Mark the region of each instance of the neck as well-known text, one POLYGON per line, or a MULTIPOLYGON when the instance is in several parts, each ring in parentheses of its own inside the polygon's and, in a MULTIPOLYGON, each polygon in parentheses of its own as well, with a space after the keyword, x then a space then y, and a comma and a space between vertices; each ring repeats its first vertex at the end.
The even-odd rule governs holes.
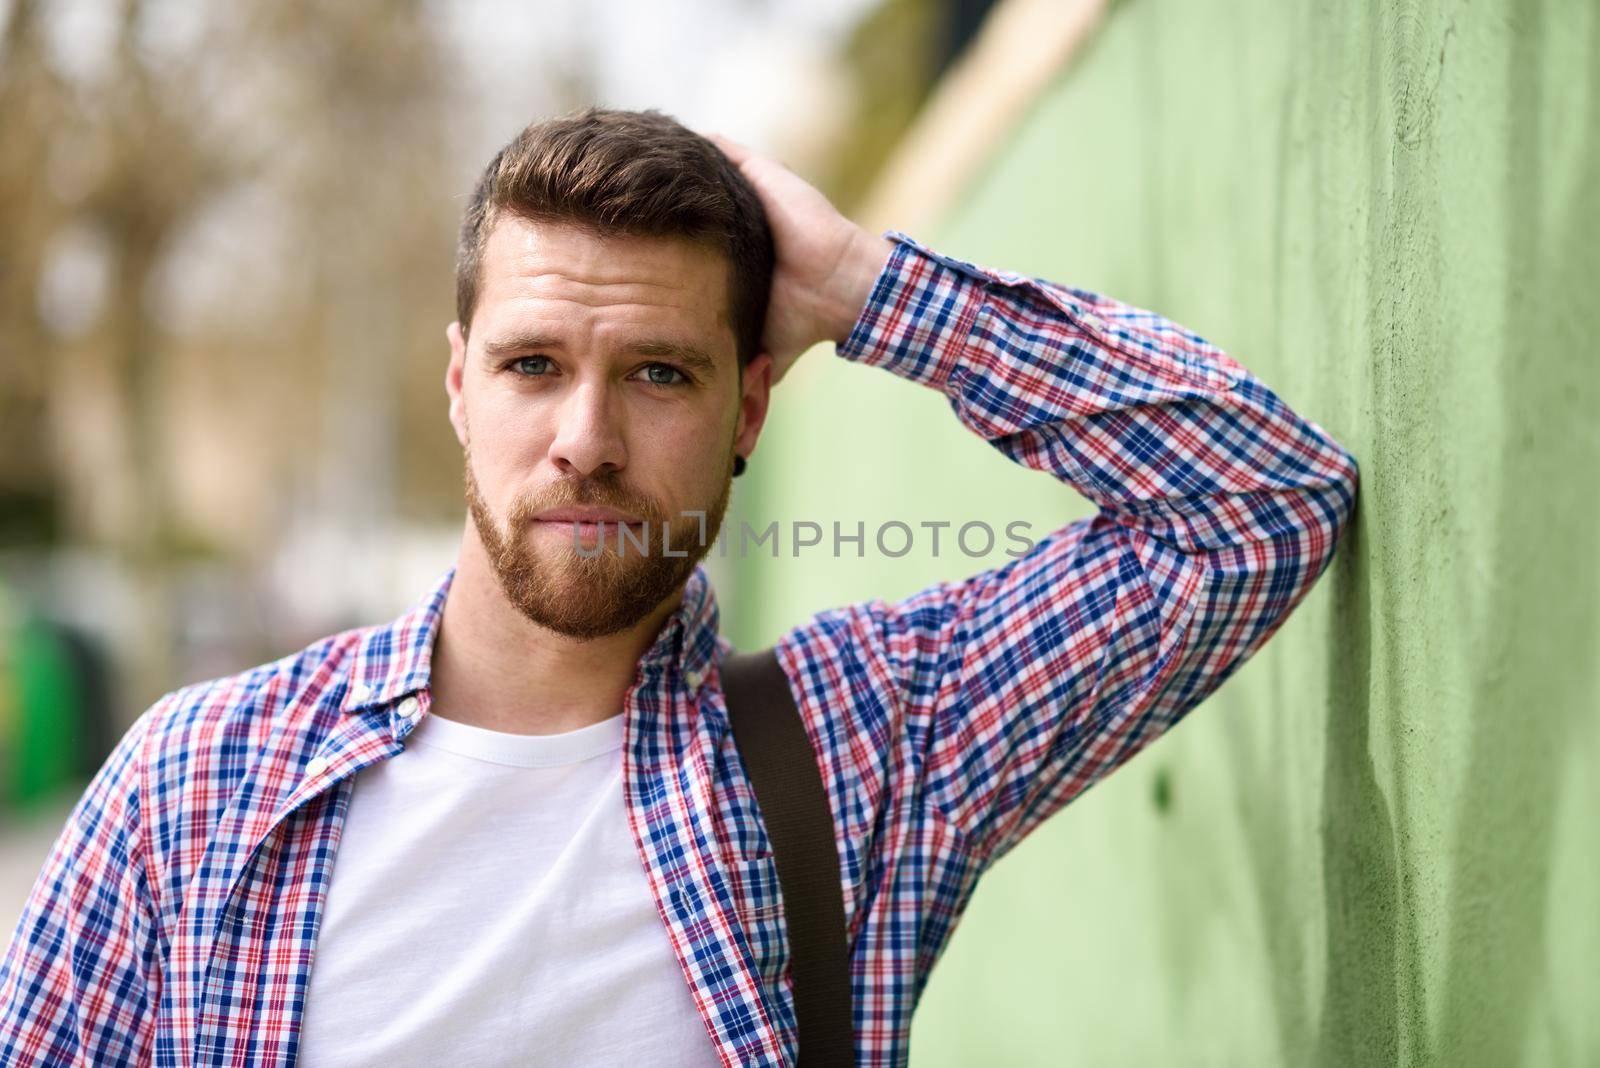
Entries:
POLYGON ((504 595, 470 517, 431 653, 432 708, 452 720, 510 733, 549 734, 579 729, 620 713, 640 658, 649 650, 662 626, 681 602, 681 589, 633 628, 600 638, 579 641, 531 622, 504 595))

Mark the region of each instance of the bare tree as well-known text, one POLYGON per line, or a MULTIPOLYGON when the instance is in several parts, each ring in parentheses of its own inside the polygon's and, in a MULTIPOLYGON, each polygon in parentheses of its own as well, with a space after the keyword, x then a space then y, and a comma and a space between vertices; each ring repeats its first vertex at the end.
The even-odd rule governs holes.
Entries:
POLYGON ((194 8, 135 0, 106 0, 110 39, 92 76, 62 70, 53 59, 48 5, 17 3, 0 42, 0 285, 0 494, 56 500, 56 541, 103 550, 130 576, 136 606, 126 661, 129 701, 144 702, 174 684, 175 565, 199 547, 248 563, 299 510, 354 536, 393 521, 402 390, 430 348, 450 295, 438 266, 448 261, 453 205, 441 195, 444 139, 434 38, 424 5, 408 0, 251 0, 194 8), (74 235, 85 236, 104 286, 51 285, 74 235), (211 494, 191 476, 207 463, 234 474, 233 485, 211 494), (58 317, 41 314, 41 298, 55 291, 58 317), (254 520, 241 528, 227 514, 245 506, 254 520))

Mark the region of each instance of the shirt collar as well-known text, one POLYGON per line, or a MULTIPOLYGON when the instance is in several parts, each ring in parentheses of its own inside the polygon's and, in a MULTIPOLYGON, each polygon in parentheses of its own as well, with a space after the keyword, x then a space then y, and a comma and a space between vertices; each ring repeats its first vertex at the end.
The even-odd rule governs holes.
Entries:
MULTIPOLYGON (((352 666, 349 685, 340 711, 354 713, 390 704, 429 686, 433 642, 456 568, 453 564, 408 611, 389 623, 367 629, 361 637, 352 666)), ((712 584, 703 564, 697 564, 686 581, 681 602, 662 626, 649 649, 639 658, 639 679, 659 679, 674 669, 690 693, 698 690, 722 640, 719 635, 719 612, 712 584)))

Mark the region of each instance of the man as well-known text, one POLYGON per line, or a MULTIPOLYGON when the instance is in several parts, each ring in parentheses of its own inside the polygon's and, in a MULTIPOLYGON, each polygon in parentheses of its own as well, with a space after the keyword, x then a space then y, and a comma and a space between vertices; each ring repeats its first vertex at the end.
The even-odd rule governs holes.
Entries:
POLYGON ((213 1064, 792 1064, 796 1046, 782 902, 769 845, 728 725, 717 666, 729 651, 701 559, 718 532, 733 476, 755 449, 772 386, 813 343, 944 393, 961 423, 1007 456, 1089 496, 1099 514, 1051 533, 1013 562, 890 604, 879 599, 824 612, 790 630, 777 646, 834 813, 852 958, 857 1056, 862 1063, 905 1064, 912 1010, 981 874, 1043 820, 1159 736, 1226 679, 1273 632, 1325 568, 1355 499, 1353 459, 1228 356, 1171 322, 1100 295, 940 256, 899 233, 867 234, 789 170, 725 140, 713 144, 659 114, 593 111, 528 127, 486 167, 464 220, 445 389, 464 456, 468 514, 457 564, 397 622, 334 635, 277 662, 167 694, 129 729, 67 821, 0 966, 0 1063, 213 1064))

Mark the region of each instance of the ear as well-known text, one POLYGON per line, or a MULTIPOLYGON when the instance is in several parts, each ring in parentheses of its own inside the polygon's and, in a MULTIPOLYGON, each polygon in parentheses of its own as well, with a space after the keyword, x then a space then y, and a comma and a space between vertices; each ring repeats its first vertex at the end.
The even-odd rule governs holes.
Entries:
POLYGON ((445 384, 449 402, 449 419, 455 429, 458 440, 465 449, 467 437, 462 390, 466 343, 458 321, 447 325, 446 334, 451 350, 446 373, 445 384))
POLYGON ((770 355, 763 352, 752 358, 742 371, 742 389, 735 438, 735 453, 748 459, 753 452, 768 411, 772 381, 773 361, 770 355))

